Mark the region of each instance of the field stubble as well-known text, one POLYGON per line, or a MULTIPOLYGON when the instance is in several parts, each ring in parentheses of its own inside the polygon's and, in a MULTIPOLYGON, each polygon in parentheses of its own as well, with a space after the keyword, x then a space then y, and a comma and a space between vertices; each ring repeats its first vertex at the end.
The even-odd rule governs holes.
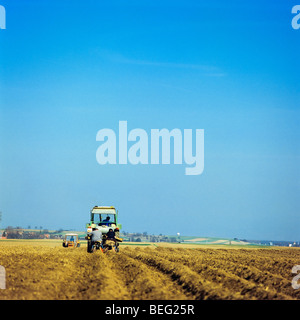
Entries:
POLYGON ((222 249, 210 248, 189 249, 183 248, 142 248, 122 247, 119 253, 110 252, 105 255, 99 252, 88 254, 85 247, 74 249, 69 249, 58 247, 31 245, 6 245, 0 247, 0 264, 6 268, 6 289, 0 290, 0 300, 7 299, 44 299, 48 300, 77 299, 145 300, 149 299, 170 300, 226 299, 230 300, 243 299, 278 299, 287 300, 300 298, 300 290, 294 290, 290 284, 294 276, 291 272, 292 267, 300 263, 300 250, 295 248, 249 249, 231 249, 227 247, 222 249))

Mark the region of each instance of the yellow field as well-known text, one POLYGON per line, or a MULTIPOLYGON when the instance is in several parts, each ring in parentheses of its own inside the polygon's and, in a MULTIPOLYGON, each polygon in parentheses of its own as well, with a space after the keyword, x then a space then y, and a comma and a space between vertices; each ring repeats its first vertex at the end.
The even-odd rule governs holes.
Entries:
POLYGON ((178 299, 182 300, 191 299, 300 299, 300 289, 296 290, 291 287, 292 278, 296 275, 291 273, 292 266, 300 264, 300 248, 247 248, 224 246, 220 247, 184 246, 177 245, 173 248, 170 244, 163 246, 122 246, 119 253, 108 252, 106 255, 99 252, 87 254, 85 243, 78 249, 63 248, 59 240, 36 240, 18 241, 0 240, 0 264, 6 268, 6 289, 0 290, 0 300, 7 299, 110 299, 114 300, 127 299, 158 299, 167 300, 178 299))

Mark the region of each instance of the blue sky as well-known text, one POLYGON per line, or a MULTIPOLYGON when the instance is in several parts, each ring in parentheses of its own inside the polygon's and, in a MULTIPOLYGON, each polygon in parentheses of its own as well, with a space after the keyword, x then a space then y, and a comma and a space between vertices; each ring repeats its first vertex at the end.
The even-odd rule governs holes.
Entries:
POLYGON ((154 233, 246 238, 251 239, 299 240, 300 220, 299 214, 300 148, 299 110, 300 92, 299 71, 300 31, 291 28, 291 9, 296 3, 289 1, 143 1, 37 1, 0 0, 6 9, 6 30, 0 30, 0 207, 3 214, 2 225, 39 226, 50 229, 63 228, 83 230, 88 221, 90 208, 96 204, 115 205, 119 211, 124 230, 154 233), (203 174, 198 176, 184 176, 185 165, 112 165, 100 166, 96 161, 96 151, 99 145, 95 135, 101 128, 111 128, 117 132, 119 120, 128 120, 128 129, 142 128, 149 132, 153 128, 205 129, 205 162, 203 174))

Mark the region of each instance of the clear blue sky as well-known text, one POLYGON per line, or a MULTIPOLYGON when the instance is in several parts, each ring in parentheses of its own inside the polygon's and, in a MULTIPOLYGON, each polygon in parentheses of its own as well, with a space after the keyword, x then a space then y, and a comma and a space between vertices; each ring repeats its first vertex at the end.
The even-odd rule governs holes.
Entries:
POLYGON ((300 240, 300 208, 299 204, 300 158, 300 30, 291 29, 291 7, 297 3, 285 0, 271 1, 151 1, 146 0, 124 1, 0 0, 6 9, 6 30, 0 30, 0 208, 3 214, 2 226, 42 226, 49 229, 62 228, 83 230, 89 219, 89 209, 95 205, 115 205, 119 211, 124 230, 154 233, 246 238, 251 239, 300 240), (100 166, 96 161, 97 131, 103 128, 112 128, 117 132, 119 120, 128 120, 128 129, 143 128, 149 132, 153 128, 205 129, 205 166, 203 174, 198 176, 184 176, 185 165, 112 165, 100 166))

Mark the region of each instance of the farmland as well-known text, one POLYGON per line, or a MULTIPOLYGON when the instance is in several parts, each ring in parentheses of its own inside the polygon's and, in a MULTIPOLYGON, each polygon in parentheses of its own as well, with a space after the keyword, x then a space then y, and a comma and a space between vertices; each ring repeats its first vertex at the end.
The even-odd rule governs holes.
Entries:
POLYGON ((152 299, 173 300, 226 299, 230 300, 243 299, 264 299, 271 300, 276 299, 287 300, 300 298, 300 289, 296 290, 292 288, 291 281, 294 276, 291 272, 292 266, 300 264, 300 248, 257 248, 221 246, 171 246, 122 246, 119 253, 108 252, 106 255, 99 252, 92 254, 87 254, 85 244, 75 249, 62 247, 59 241, 0 241, 0 265, 4 266, 6 271, 6 290, 0 290, 0 300, 11 299, 42 299, 51 300, 74 299, 148 300, 152 299))

